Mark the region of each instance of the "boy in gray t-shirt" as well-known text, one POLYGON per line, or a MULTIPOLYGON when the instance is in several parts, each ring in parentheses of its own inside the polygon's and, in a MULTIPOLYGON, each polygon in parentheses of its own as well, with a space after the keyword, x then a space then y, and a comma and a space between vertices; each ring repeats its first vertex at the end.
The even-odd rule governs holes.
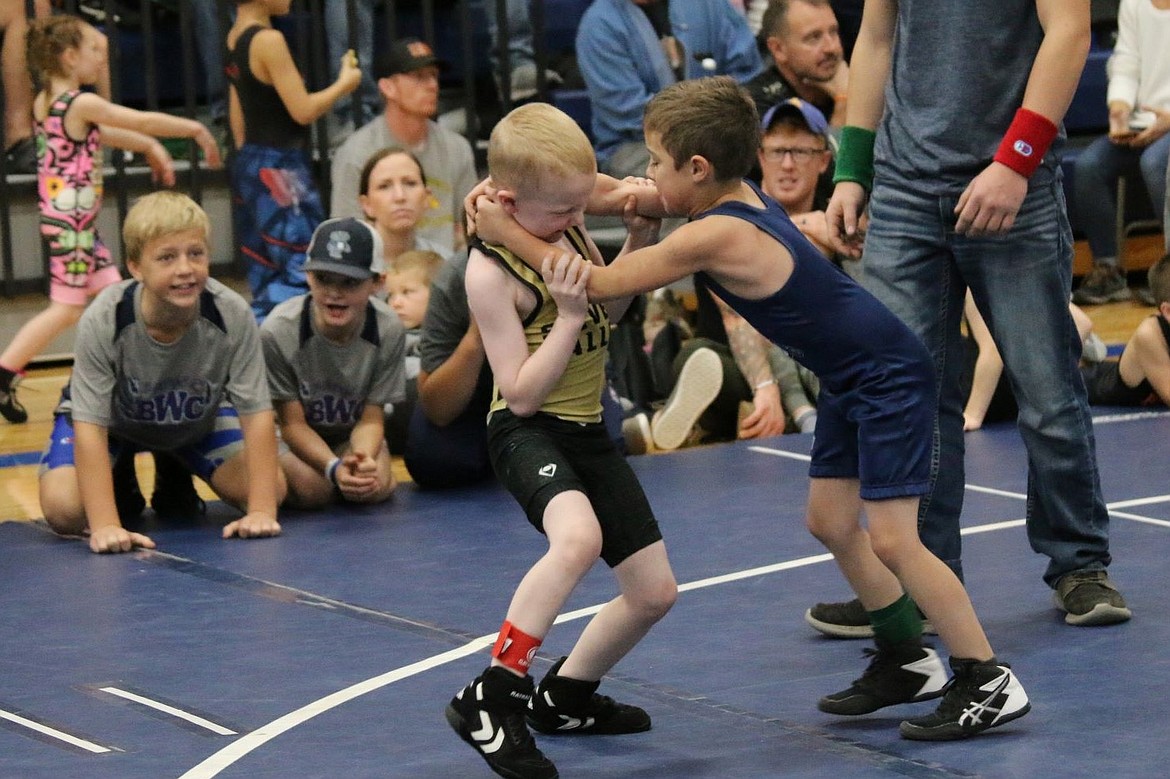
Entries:
POLYGON ((374 503, 387 499, 396 487, 384 433, 383 405, 400 402, 405 396, 405 331, 398 317, 384 302, 370 296, 380 287, 384 266, 381 236, 370 224, 352 217, 324 221, 314 232, 305 266, 310 293, 286 301, 273 310, 262 326, 261 333, 269 386, 279 417, 282 437, 294 456, 288 464, 290 502, 299 507, 318 507, 331 502, 337 494, 351 502, 374 503))
POLYGON ((281 533, 276 511, 285 494, 285 481, 279 468, 274 420, 262 360, 258 330, 247 303, 237 293, 209 277, 209 221, 205 212, 187 196, 165 190, 142 197, 127 214, 123 236, 127 268, 134 278, 106 288, 79 320, 73 373, 57 412, 52 438, 41 462, 40 497, 45 520, 58 534, 88 534, 93 552, 124 552, 136 547, 155 548, 151 538, 123 527, 115 505, 110 463, 121 454, 142 450, 169 451, 226 501, 246 512, 223 529, 224 537, 265 537, 281 533))

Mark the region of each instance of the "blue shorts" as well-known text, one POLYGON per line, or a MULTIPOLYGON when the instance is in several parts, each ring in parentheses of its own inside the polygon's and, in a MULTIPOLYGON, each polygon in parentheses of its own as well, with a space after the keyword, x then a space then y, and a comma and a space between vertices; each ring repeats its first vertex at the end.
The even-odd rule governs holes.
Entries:
MULTIPOLYGON (((213 430, 196 443, 167 451, 178 459, 193 473, 208 483, 215 470, 224 462, 243 450, 243 436, 237 411, 233 407, 224 405, 218 409, 213 430)), ((44 451, 40 463, 40 474, 62 466, 75 466, 74 447, 74 431, 71 414, 56 414, 50 442, 44 451)), ((124 453, 136 453, 146 448, 111 434, 108 439, 111 463, 124 453)))
POLYGON ((853 392, 847 399, 822 389, 817 404, 817 422, 811 456, 810 477, 859 479, 862 500, 877 500, 926 494, 929 490, 935 408, 932 376, 927 371, 920 377, 907 378, 908 385, 868 402, 853 392))

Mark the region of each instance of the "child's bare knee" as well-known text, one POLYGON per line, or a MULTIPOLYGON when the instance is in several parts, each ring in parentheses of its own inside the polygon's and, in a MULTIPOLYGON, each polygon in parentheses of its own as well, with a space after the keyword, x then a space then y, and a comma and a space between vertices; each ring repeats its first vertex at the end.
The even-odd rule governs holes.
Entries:
POLYGON ((78 508, 55 506, 51 505, 42 508, 45 521, 52 530, 59 535, 74 536, 83 534, 87 527, 87 522, 83 511, 78 508))
POLYGON ((662 578, 638 593, 636 597, 636 605, 649 621, 656 622, 666 615, 677 601, 678 591, 677 584, 673 578, 662 578))
POLYGON ((573 532, 561 534, 550 550, 568 570, 587 572, 595 563, 601 554, 602 544, 600 534, 588 532, 573 532))

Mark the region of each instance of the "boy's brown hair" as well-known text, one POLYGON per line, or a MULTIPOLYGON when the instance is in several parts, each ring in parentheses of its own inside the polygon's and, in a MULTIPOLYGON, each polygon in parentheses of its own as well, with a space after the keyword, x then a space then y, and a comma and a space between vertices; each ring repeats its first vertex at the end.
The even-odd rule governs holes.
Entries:
POLYGON ((488 171, 496 186, 530 193, 551 181, 567 175, 597 173, 596 158, 589 139, 575 121, 562 111, 546 103, 530 103, 514 109, 497 123, 491 134, 488 151, 488 171))
POLYGON ((196 202, 186 195, 173 191, 162 190, 140 197, 127 213, 122 232, 124 254, 127 262, 138 262, 146 245, 150 242, 161 237, 192 229, 201 231, 205 240, 210 240, 210 221, 206 213, 196 202))
POLYGON ((387 270, 387 276, 412 272, 419 272, 423 275, 425 282, 428 286, 432 283, 435 275, 444 262, 443 256, 433 251, 425 250, 410 250, 400 254, 394 259, 392 268, 387 270))
POLYGON ((1170 303, 1170 252, 1160 258, 1148 271, 1148 283, 1150 291, 1154 298, 1155 304, 1170 303))
POLYGON ((663 146, 673 159, 676 169, 680 169, 692 156, 702 156, 713 166, 716 183, 741 179, 750 173, 755 163, 760 142, 759 116, 750 95, 730 77, 720 76, 682 81, 669 86, 654 96, 647 105, 644 117, 644 132, 660 134, 663 146))

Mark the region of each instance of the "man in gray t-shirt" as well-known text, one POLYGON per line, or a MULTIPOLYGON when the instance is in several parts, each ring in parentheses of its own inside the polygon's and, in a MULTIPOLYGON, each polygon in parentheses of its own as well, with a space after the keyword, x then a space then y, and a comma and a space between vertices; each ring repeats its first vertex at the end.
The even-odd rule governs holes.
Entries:
POLYGON ((438 76, 441 63, 427 44, 416 39, 404 39, 392 43, 375 63, 374 73, 385 102, 384 113, 357 130, 338 147, 332 158, 331 217, 362 216, 358 200, 362 168, 373 153, 394 145, 411 151, 420 161, 433 197, 418 226, 417 234, 442 248, 444 256, 464 244, 462 199, 478 181, 472 148, 466 139, 431 120, 438 107, 438 76))
MULTIPOLYGON (((827 215, 835 250, 859 257, 862 233, 856 222, 869 202, 863 261, 865 285, 919 335, 935 357, 940 398, 929 492, 921 502, 919 532, 928 549, 961 575, 960 517, 964 491, 963 399, 958 375, 963 365, 960 321, 967 287, 992 331, 1020 406, 1019 425, 1028 454, 1027 531, 1032 548, 1050 558, 1044 577, 1069 625, 1101 625, 1129 620, 1131 611, 1105 571, 1110 563, 1109 520, 1099 481, 1092 421, 1078 367, 1081 345, 1069 311, 1073 241, 1062 190, 1059 158, 1063 117, 1079 81, 1091 39, 1089 4, 1046 0, 867 0, 850 79, 849 108, 838 155, 835 191, 827 215)), ((808 614, 831 629, 843 612, 818 605, 808 614)), ((868 627, 863 609, 853 608, 861 627, 868 627)))

